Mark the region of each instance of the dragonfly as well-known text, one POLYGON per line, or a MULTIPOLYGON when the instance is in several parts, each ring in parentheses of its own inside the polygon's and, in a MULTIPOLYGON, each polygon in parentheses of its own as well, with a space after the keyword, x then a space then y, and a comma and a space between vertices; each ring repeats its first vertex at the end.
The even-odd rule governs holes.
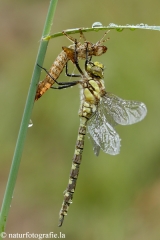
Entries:
MULTIPOLYGON (((138 122, 144 119, 147 113, 147 109, 144 103, 137 101, 125 100, 105 90, 104 79, 104 64, 97 62, 93 62, 88 58, 87 49, 86 47, 86 54, 85 69, 83 72, 78 63, 78 58, 75 53, 75 58, 74 62, 80 74, 69 74, 67 64, 66 65, 66 75, 70 77, 79 77, 82 79, 71 82, 66 82, 60 83, 56 81, 59 86, 57 87, 53 86, 50 88, 57 89, 62 89, 70 87, 79 84, 80 88, 80 107, 79 112, 80 124, 77 137, 75 148, 69 179, 68 185, 64 193, 64 199, 60 210, 59 217, 59 227, 61 227, 63 223, 64 219, 68 212, 69 207, 72 202, 80 169, 80 165, 82 160, 82 155, 84 147, 85 136, 87 132, 90 138, 93 145, 93 150, 95 155, 98 156, 101 148, 106 154, 115 155, 120 152, 120 143, 121 139, 115 129, 115 125, 130 125, 138 122)), ((46 73, 48 71, 45 69, 46 73)), ((75 46, 76 49, 76 43, 75 46)))
MULTIPOLYGON (((49 71, 49 75, 47 74, 44 80, 39 82, 36 93, 35 100, 37 100, 53 85, 60 75, 64 68, 67 62, 70 60, 74 63, 75 47, 75 43, 76 39, 71 36, 67 35, 68 34, 64 31, 62 32, 73 44, 68 47, 62 47, 63 50, 61 52, 57 57, 53 63, 49 71)), ((109 32, 106 32, 102 38, 96 43, 95 44, 87 41, 81 29, 79 29, 80 33, 80 40, 82 39, 84 40, 84 44, 83 44, 79 41, 77 44, 77 50, 76 48, 77 53, 76 53, 78 58, 81 59, 85 59, 86 55, 86 43, 88 47, 88 55, 91 56, 99 56, 106 52, 107 51, 107 47, 101 44, 108 40, 109 39, 104 39, 106 35, 109 32)))

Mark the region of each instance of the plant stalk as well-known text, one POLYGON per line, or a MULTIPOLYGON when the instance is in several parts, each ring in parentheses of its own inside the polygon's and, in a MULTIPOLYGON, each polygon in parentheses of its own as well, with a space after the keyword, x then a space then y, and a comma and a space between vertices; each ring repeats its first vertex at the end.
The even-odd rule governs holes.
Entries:
MULTIPOLYGON (((43 63, 47 48, 48 44, 48 41, 44 40, 43 41, 44 37, 50 34, 51 28, 56 7, 58 0, 51 0, 50 3, 42 36, 42 40, 40 44, 38 52, 36 61, 33 72, 30 86, 26 102, 22 119, 18 136, 14 153, 11 166, 10 171, 4 196, 1 209, 0 216, 0 233, 1 233, 5 231, 6 223, 8 216, 14 190, 18 173, 21 158, 24 145, 29 123, 30 118, 32 111, 33 106, 38 82, 40 77, 41 69, 37 66, 37 62, 41 65, 43 65, 43 63)), ((3 233, 1 236, 0 234, 0 239, 4 238, 3 237, 3 233)))

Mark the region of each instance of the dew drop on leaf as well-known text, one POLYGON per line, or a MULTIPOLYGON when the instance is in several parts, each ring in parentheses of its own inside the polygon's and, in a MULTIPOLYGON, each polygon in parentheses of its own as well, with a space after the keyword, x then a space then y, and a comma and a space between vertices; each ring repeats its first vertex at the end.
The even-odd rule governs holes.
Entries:
POLYGON ((92 28, 96 28, 103 27, 102 23, 100 22, 95 22, 92 24, 92 28))

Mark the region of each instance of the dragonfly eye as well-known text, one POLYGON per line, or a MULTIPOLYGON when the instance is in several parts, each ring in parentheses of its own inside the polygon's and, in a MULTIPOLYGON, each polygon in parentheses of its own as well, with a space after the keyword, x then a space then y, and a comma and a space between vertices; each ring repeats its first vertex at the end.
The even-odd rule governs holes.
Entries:
POLYGON ((103 64, 99 62, 94 62, 94 66, 98 66, 97 67, 102 69, 102 71, 104 71, 104 67, 105 68, 103 64))
POLYGON ((90 62, 87 64, 87 68, 86 70, 89 76, 93 78, 95 77, 98 78, 103 78, 103 74, 104 68, 103 64, 99 63, 100 62, 96 62, 92 63, 94 62, 90 62))
POLYGON ((91 70, 94 65, 93 62, 88 62, 86 66, 86 70, 88 74, 92 71, 93 70, 91 70))
POLYGON ((94 77, 103 78, 103 70, 101 68, 97 68, 96 66, 92 68, 92 74, 94 77))

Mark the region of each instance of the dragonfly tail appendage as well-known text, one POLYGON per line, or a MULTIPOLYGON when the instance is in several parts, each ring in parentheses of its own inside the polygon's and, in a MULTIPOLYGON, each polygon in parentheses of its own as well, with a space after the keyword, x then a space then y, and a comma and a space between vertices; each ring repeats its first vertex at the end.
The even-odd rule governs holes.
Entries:
POLYGON ((82 154, 84 146, 84 140, 86 133, 86 127, 87 119, 83 118, 81 119, 80 117, 80 120, 82 120, 79 128, 77 140, 76 144, 75 149, 74 155, 72 161, 72 165, 70 174, 69 178, 69 182, 67 188, 64 192, 64 199, 59 215, 59 227, 62 226, 64 220, 64 216, 66 216, 70 205, 72 203, 73 195, 75 191, 77 179, 78 178, 79 170, 82 158, 82 154))

